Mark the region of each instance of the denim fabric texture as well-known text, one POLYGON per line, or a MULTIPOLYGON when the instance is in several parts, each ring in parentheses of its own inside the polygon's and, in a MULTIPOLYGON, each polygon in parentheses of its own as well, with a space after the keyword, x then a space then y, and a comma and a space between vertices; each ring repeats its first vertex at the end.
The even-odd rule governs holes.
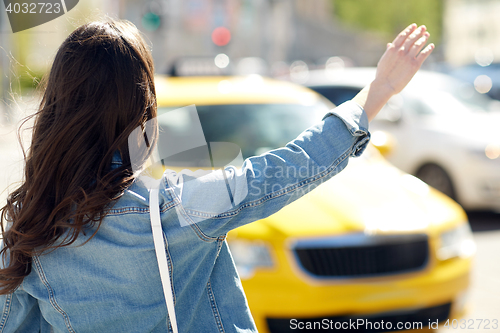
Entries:
MULTIPOLYGON (((231 332, 248 333, 256 330, 242 287, 225 238, 228 231, 240 226, 269 216, 300 197, 308 191, 338 173, 347 165, 349 157, 360 155, 369 141, 368 120, 362 108, 354 102, 347 102, 328 113, 320 123, 308 129, 284 147, 246 160, 242 168, 227 167, 225 178, 221 169, 204 177, 189 179, 189 174, 164 173, 160 189, 160 210, 173 291, 179 332, 231 332), (280 169, 292 168, 303 171, 280 177, 272 176, 280 169), (232 198, 226 193, 229 185, 232 198)), ((150 223, 148 189, 138 178, 109 211, 95 237, 87 241, 93 230, 79 236, 75 244, 33 257, 32 271, 13 294, 0 296, 0 333, 24 332, 170 332, 166 307, 156 259, 150 223)))

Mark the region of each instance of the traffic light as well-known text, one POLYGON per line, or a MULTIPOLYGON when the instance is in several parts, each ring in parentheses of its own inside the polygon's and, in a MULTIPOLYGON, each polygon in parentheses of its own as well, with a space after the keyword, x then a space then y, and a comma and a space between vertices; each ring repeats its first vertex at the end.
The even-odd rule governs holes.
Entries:
POLYGON ((152 12, 148 12, 143 15, 142 20, 141 22, 144 29, 148 31, 156 31, 161 25, 161 19, 160 15, 157 14, 152 12))
POLYGON ((158 1, 150 1, 145 5, 144 10, 141 21, 142 27, 147 31, 153 32, 157 30, 161 27, 162 23, 163 5, 158 1))
POLYGON ((227 28, 223 27, 218 27, 213 30, 211 37, 214 44, 218 46, 224 46, 228 44, 230 42, 231 38, 231 34, 229 30, 227 28))

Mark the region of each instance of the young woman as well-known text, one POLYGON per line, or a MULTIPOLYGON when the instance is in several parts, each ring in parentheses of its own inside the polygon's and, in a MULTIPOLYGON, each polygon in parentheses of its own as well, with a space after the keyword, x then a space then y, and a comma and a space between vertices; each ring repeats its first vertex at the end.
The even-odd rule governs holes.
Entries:
MULTIPOLYGON (((170 326, 151 233, 149 190, 145 183, 134 174, 129 138, 136 128, 145 129, 147 121, 156 118, 156 101, 151 53, 136 28, 130 22, 92 22, 76 29, 61 45, 51 69, 33 130, 32 142, 26 157, 24 182, 9 197, 1 212, 3 239, 1 253, 3 260, 0 270, 0 332, 167 332, 170 326)), ((245 161, 242 169, 229 168, 202 180, 180 181, 185 175, 164 174, 159 185, 159 206, 172 292, 180 332, 256 332, 225 238, 227 232, 241 225, 269 216, 314 187, 342 170, 347 164, 348 157, 360 155, 369 139, 368 124, 392 95, 401 91, 433 49, 433 44, 423 48, 429 36, 424 27, 411 24, 389 44, 379 63, 375 80, 352 100, 326 114, 322 122, 304 132, 287 146, 245 161), (308 172, 285 178, 263 179, 263 168, 308 167, 308 172), (234 199, 229 201, 219 195, 218 188, 222 181, 231 188, 234 199), (244 191, 249 181, 261 191, 244 191)), ((157 138, 148 137, 150 150, 157 138)))

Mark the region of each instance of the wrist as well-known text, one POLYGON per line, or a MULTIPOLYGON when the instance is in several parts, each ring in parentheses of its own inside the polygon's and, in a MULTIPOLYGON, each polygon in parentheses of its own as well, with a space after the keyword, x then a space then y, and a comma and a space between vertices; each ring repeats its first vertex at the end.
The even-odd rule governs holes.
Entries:
POLYGON ((377 96, 382 100, 385 100, 384 104, 393 96, 397 93, 396 89, 386 80, 375 78, 375 80, 370 83, 370 90, 377 96))
POLYGON ((374 80, 374 81, 364 88, 363 88, 361 92, 356 95, 353 100, 362 107, 365 111, 367 115, 369 121, 373 120, 378 113, 382 108, 395 93, 394 89, 389 85, 378 80, 374 80))

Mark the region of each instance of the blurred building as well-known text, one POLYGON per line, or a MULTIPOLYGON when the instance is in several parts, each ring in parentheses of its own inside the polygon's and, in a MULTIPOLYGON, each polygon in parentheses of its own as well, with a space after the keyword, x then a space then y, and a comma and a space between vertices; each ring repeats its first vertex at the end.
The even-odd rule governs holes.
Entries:
POLYGON ((121 0, 121 16, 135 23, 141 30, 145 31, 153 46, 153 55, 158 72, 167 72, 171 63, 177 59, 184 57, 212 57, 220 53, 226 53, 231 60, 247 57, 257 57, 265 60, 270 66, 281 61, 291 62, 299 59, 311 63, 333 56, 342 56, 350 58, 356 63, 362 65, 374 65, 382 53, 385 45, 377 36, 346 30, 336 23, 333 17, 333 11, 330 0, 157 0, 139 1, 131 0, 121 0), (221 27, 228 30, 218 36, 217 29, 221 27))
POLYGON ((66 38, 76 27, 89 21, 101 18, 106 14, 118 18, 119 0, 82 0, 75 7, 66 14, 44 24, 13 34, 5 11, 0 13, 2 42, 2 55, 7 57, 10 61, 12 65, 18 65, 34 72, 38 73, 46 71, 56 53, 57 49, 66 38))
POLYGON ((463 65, 477 62, 479 65, 486 66, 495 61, 500 61, 500 44, 499 40, 500 34, 500 1, 496 0, 446 0, 445 4, 444 19, 444 33, 445 59, 451 64, 455 66, 463 65))
POLYGON ((23 108, 23 112, 30 112, 34 111, 21 107, 24 103, 28 103, 37 98, 31 93, 32 89, 40 79, 43 74, 49 69, 57 50, 61 44, 76 27, 89 21, 102 18, 105 13, 118 18, 119 0, 82 0, 69 12, 47 23, 13 34, 9 23, 6 11, 2 10, 0 14, 0 71, 2 75, 0 82, 0 125, 5 122, 13 122, 24 115, 18 114, 23 108))
POLYGON ((378 35, 346 29, 334 20, 332 0, 144 0, 84 0, 66 14, 45 24, 12 35, 5 12, 1 12, 2 40, 2 73, 11 73, 3 76, 4 96, 8 96, 10 90, 18 91, 19 82, 26 86, 32 77, 39 77, 48 69, 59 46, 74 28, 86 22, 108 16, 130 20, 147 36, 151 44, 157 72, 165 74, 176 59, 188 57, 212 57, 221 53, 227 54, 232 61, 253 56, 252 64, 269 69, 278 66, 287 66, 297 60, 301 60, 310 65, 320 65, 333 56, 341 56, 359 65, 374 65, 384 50, 385 42, 378 35), (218 28, 223 28, 219 34, 214 34, 218 28))
POLYGON ((361 66, 375 66, 385 50, 385 46, 387 41, 382 39, 380 35, 373 33, 356 30, 350 30, 345 27, 335 20, 332 0, 317 0, 313 1, 303 0, 294 0, 294 12, 295 16, 290 28, 295 32, 295 39, 287 56, 292 59, 322 59, 334 56, 338 56, 345 57, 352 60, 354 64, 361 66))

